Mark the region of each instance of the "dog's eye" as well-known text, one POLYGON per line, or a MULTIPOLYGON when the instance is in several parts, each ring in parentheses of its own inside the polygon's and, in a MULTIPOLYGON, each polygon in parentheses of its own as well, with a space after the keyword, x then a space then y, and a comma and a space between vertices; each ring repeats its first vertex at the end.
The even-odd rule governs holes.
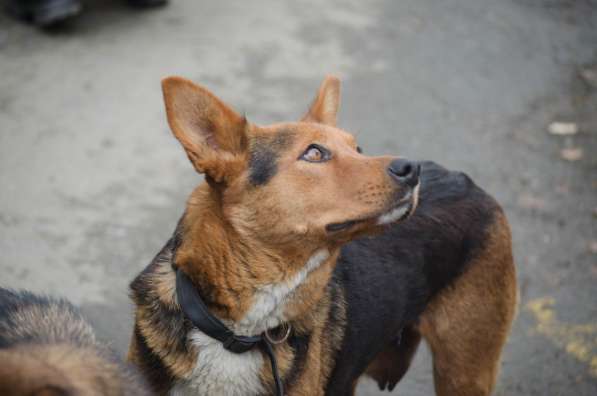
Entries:
POLYGON ((307 148, 301 156, 300 159, 310 162, 323 162, 329 160, 330 156, 329 151, 322 147, 316 144, 312 144, 307 148))
POLYGON ((363 151, 361 147, 359 145, 358 147, 357 145, 356 150, 358 153, 362 153, 363 151))

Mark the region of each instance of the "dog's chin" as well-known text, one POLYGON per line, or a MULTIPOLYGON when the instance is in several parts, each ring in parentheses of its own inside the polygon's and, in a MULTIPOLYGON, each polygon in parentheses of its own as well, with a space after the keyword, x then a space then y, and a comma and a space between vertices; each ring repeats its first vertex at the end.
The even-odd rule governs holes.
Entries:
POLYGON ((419 196, 420 183, 419 183, 393 206, 388 210, 376 218, 376 225, 384 225, 402 221, 405 220, 414 213, 418 204, 419 196))
POLYGON ((409 198, 406 202, 402 202, 386 212, 378 216, 376 220, 376 225, 384 225, 402 221, 406 219, 411 216, 416 208, 416 203, 414 198, 409 198))
POLYGON ((418 204, 419 194, 419 184, 410 191, 396 203, 382 213, 360 219, 351 220, 343 222, 327 224, 326 231, 330 233, 337 233, 343 231, 353 230, 359 226, 367 228, 373 226, 380 226, 398 222, 405 220, 414 213, 418 204))

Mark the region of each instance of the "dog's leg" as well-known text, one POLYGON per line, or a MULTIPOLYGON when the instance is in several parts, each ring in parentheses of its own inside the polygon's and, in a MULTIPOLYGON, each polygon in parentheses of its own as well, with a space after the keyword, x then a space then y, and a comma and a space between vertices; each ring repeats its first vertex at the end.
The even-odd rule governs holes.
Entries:
POLYGON ((489 395, 493 389, 498 372, 500 355, 515 314, 517 299, 516 276, 511 251, 511 245, 509 228, 504 216, 498 213, 483 248, 471 261, 468 268, 455 282, 440 293, 429 305, 421 317, 419 329, 430 346, 432 353, 436 393, 441 396, 454 395, 464 396, 475 395, 489 395))
POLYGON ((400 339, 396 339, 393 343, 380 352, 368 367, 365 374, 377 381, 380 390, 387 390, 392 391, 396 385, 402 378, 410 366, 413 357, 419 345, 421 339, 421 335, 415 328, 408 326, 403 329, 400 339))

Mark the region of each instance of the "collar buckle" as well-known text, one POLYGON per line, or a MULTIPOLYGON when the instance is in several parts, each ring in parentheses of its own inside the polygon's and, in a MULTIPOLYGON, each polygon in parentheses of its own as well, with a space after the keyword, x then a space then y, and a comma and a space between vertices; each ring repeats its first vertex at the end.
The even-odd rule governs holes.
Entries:
POLYGON ((270 329, 265 329, 264 336, 270 344, 276 345, 284 343, 289 337, 292 329, 292 327, 289 323, 285 322, 279 326, 280 331, 278 332, 282 335, 281 337, 272 335, 270 332, 270 329))

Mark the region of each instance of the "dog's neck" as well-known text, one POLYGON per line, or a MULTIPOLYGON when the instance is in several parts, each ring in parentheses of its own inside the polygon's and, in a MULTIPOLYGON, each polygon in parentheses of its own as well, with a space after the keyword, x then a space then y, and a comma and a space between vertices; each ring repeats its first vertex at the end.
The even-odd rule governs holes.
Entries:
POLYGON ((216 191, 204 186, 196 190, 189 201, 185 215, 180 226, 180 245, 177 249, 174 259, 178 267, 185 271, 197 286, 211 311, 239 335, 255 335, 305 314, 323 295, 338 254, 338 249, 314 246, 298 250, 285 249, 285 253, 265 246, 258 241, 242 236, 226 221, 214 195, 216 191))

